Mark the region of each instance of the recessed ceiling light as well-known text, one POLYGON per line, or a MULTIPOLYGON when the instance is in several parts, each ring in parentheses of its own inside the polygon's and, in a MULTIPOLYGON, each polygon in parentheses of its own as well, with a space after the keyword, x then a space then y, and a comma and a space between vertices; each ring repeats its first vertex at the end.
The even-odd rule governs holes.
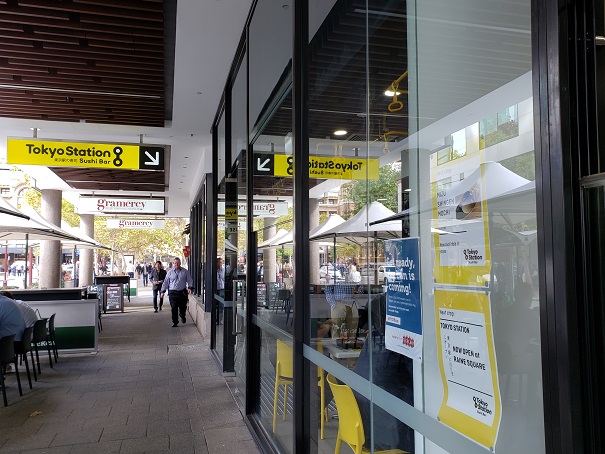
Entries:
POLYGON ((345 130, 335 130, 333 134, 337 136, 342 136, 347 134, 347 131, 345 130))
POLYGON ((183 165, 183 168, 187 168, 187 165, 183 165))
POLYGON ((401 92, 397 91, 398 92, 395 92, 389 89, 387 89, 384 93, 385 96, 390 97, 394 96, 396 94, 397 96, 401 95, 401 92))

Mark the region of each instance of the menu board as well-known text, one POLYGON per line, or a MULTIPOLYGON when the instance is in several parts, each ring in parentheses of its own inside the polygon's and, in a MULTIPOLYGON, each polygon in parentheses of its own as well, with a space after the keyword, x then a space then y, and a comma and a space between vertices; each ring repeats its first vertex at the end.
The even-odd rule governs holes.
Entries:
POLYGON ((114 311, 119 310, 123 311, 123 287, 120 285, 105 285, 105 309, 109 311, 114 311))
POLYGON ((257 304, 260 306, 265 306, 266 304, 266 287, 265 283, 257 283, 257 304))

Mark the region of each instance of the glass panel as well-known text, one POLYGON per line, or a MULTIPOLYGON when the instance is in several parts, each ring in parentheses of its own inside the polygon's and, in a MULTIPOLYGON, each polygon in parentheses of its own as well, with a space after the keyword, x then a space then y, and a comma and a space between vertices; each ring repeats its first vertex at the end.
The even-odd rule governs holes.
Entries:
MULTIPOLYGON (((332 452, 339 428, 356 427, 343 416, 358 408, 365 448, 377 450, 394 449, 422 453, 517 452, 544 452, 537 269, 530 14, 530 1, 429 0, 384 2, 344 0, 327 5, 311 4, 310 22, 320 25, 311 29, 309 89, 310 167, 310 210, 311 234, 309 271, 312 283, 310 328, 314 338, 310 346, 328 357, 323 369, 336 377, 326 384, 327 422, 323 411, 312 412, 311 427, 317 427, 317 451, 332 452), (409 409, 431 416, 412 430, 409 409), (325 210, 331 194, 336 194, 338 219, 325 210), (316 231, 326 222, 341 223, 321 235, 316 231), (360 392, 366 384, 372 387, 373 394, 360 392), (440 434, 431 440, 422 436, 429 432, 440 434)), ((312 408, 318 397, 309 395, 312 408)))
POLYGON ((245 54, 238 72, 232 91, 234 109, 232 109, 232 151, 237 157, 237 202, 238 206, 237 217, 237 235, 233 238, 237 241, 233 245, 235 249, 236 270, 234 275, 240 283, 234 297, 234 307, 235 315, 232 332, 236 333, 234 350, 235 389, 234 393, 242 408, 245 408, 246 357, 245 353, 246 317, 246 298, 245 283, 247 267, 246 252, 247 246, 246 227, 247 217, 242 208, 246 206, 247 200, 247 162, 246 158, 247 142, 246 110, 238 107, 247 98, 247 60, 245 54))
POLYGON ((226 230, 225 213, 225 192, 226 188, 224 179, 225 175, 225 152, 226 148, 225 139, 225 118, 223 113, 217 128, 218 140, 217 144, 218 152, 218 186, 217 197, 218 201, 217 218, 217 258, 215 271, 217 278, 216 293, 214 297, 214 314, 216 326, 215 337, 212 342, 219 358, 222 362, 223 344, 224 334, 223 329, 225 286, 225 278, 227 271, 225 268, 225 234, 226 230))
MULTIPOLYGON (((453 430, 496 452, 544 452, 544 441, 538 295, 531 61, 530 1, 424 0, 407 4, 408 56, 409 82, 409 141, 400 145, 408 149, 410 184, 410 235, 418 238, 422 317, 422 349, 412 362, 411 379, 414 386, 414 406, 453 430), (453 148, 449 160, 442 159, 442 149, 449 144, 453 148)), ((390 317, 400 313, 397 301, 405 299, 400 290, 387 290, 386 348, 405 353, 416 338, 401 330, 404 347, 389 347, 390 317)), ((442 440, 421 440, 426 453, 464 452, 460 444, 443 445, 442 440)), ((409 248, 398 247, 399 257, 409 258, 409 248)))
POLYGON ((249 30, 249 85, 249 118, 253 155, 254 180, 251 185, 254 209, 246 218, 258 235, 259 248, 255 257, 247 257, 247 268, 257 276, 256 288, 258 303, 256 324, 262 329, 260 351, 261 384, 260 401, 255 413, 268 434, 283 452, 294 452, 292 400, 293 385, 292 373, 287 366, 292 363, 291 334, 293 329, 291 311, 293 304, 291 293, 292 286, 291 267, 292 245, 288 238, 276 237, 278 231, 282 236, 292 230, 292 178, 287 171, 291 154, 291 127, 292 121, 291 100, 288 94, 290 79, 290 66, 292 47, 292 1, 258 0, 249 30), (289 397, 284 419, 283 398, 285 389, 289 397), (280 349, 280 362, 277 355, 278 338, 287 342, 280 349), (278 395, 276 404, 274 398, 276 382, 278 395), (277 244, 277 239, 284 239, 283 243, 277 244), (273 422, 275 409, 276 413, 275 428, 273 422))
POLYGON ((258 0, 249 29, 249 49, 251 62, 249 76, 250 91, 249 106, 249 114, 251 131, 262 127, 258 123, 260 118, 266 113, 267 108, 266 103, 270 100, 275 89, 283 80, 291 65, 292 39, 292 0, 285 0, 278 2, 271 0, 258 0))

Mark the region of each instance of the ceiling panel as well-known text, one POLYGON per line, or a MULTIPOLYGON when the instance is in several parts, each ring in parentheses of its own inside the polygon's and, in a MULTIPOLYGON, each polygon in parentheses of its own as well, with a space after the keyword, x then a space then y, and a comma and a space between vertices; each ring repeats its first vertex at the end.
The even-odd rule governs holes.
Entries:
POLYGON ((166 118, 165 91, 173 88, 165 86, 164 5, 162 0, 9 0, 0 2, 0 117, 27 118, 59 121, 149 126, 164 126, 166 118))

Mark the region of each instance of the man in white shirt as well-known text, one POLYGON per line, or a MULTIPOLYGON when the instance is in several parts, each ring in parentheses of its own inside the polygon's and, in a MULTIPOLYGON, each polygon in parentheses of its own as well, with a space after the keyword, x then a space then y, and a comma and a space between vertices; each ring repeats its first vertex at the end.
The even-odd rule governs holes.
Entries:
POLYGON ((173 327, 178 327, 178 321, 179 312, 182 323, 186 323, 186 311, 188 298, 188 294, 193 290, 193 280, 187 269, 181 267, 181 263, 180 258, 175 257, 173 261, 173 267, 167 273, 161 288, 161 297, 162 299, 167 290, 171 307, 173 327))

